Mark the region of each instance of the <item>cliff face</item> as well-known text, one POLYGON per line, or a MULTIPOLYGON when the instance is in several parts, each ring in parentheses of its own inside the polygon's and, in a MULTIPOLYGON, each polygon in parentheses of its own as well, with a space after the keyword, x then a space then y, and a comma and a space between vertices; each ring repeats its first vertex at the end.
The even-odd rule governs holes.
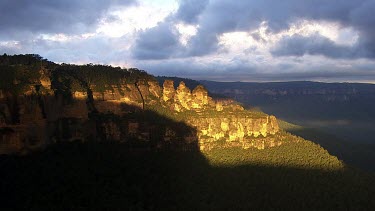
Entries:
MULTIPOLYGON (((161 87, 153 77, 144 78, 133 80, 132 75, 115 84, 105 84, 104 89, 93 83, 89 84, 73 77, 69 78, 61 73, 57 77, 55 72, 41 69, 37 78, 32 81, 22 93, 13 93, 8 90, 0 89, 0 154, 37 149, 57 141, 88 140, 93 139, 101 141, 108 140, 135 144, 150 143, 154 147, 171 147, 176 146, 191 147, 195 144, 203 150, 212 148, 217 143, 225 143, 220 146, 240 146, 244 148, 255 147, 259 149, 280 145, 282 142, 274 141, 279 129, 275 116, 247 111, 241 106, 231 101, 223 101, 213 100, 203 86, 197 86, 192 92, 182 81, 175 91, 173 81, 166 80, 161 87)), ((16 79, 12 85, 19 83, 16 79)))
POLYGON ((239 116, 235 115, 229 115, 214 117, 206 117, 188 118, 187 122, 191 125, 196 126, 199 130, 198 137, 206 136, 211 137, 213 142, 219 140, 222 138, 228 137, 227 141, 243 141, 245 137, 252 137, 256 138, 260 136, 267 137, 267 135, 272 135, 276 134, 279 130, 278 124, 274 116, 269 116, 254 118, 243 116, 239 116))
POLYGON ((181 82, 175 91, 173 81, 165 80, 163 87, 163 107, 169 108, 176 113, 175 115, 179 117, 189 125, 197 130, 197 137, 201 149, 210 149, 214 143, 221 142, 225 142, 227 146, 235 146, 239 145, 245 148, 252 146, 261 149, 268 147, 279 145, 280 143, 276 144, 266 141, 273 139, 269 137, 278 133, 279 129, 276 118, 262 113, 256 113, 244 110, 244 108, 232 101, 215 101, 209 96, 207 91, 203 86, 199 85, 191 92, 184 82, 181 82))
MULTIPOLYGON (((39 72, 44 76, 39 78, 42 79, 33 85, 29 85, 24 88, 24 94, 20 95, 13 92, 16 90, 1 90, 0 101, 0 154, 6 153, 19 152, 25 148, 32 149, 40 148, 46 145, 48 139, 50 124, 51 121, 55 121, 63 115, 62 107, 56 104, 59 100, 51 96, 52 93, 50 80, 48 80, 48 76, 45 75, 43 69, 39 72)), ((20 82, 14 79, 13 85, 18 86, 20 82)))
MULTIPOLYGON (((221 112, 215 112, 216 116, 211 114, 187 118, 188 124, 198 129, 197 130, 197 134, 201 149, 204 149, 216 142, 225 142, 228 146, 240 144, 243 148, 248 148, 252 143, 256 145, 260 141, 264 141, 271 140, 274 135, 278 133, 279 129, 277 121, 274 116, 261 116, 255 117, 251 116, 245 111, 236 113, 229 114, 221 114, 221 112)), ((267 144, 263 146, 253 146, 259 149, 264 149, 267 144)))

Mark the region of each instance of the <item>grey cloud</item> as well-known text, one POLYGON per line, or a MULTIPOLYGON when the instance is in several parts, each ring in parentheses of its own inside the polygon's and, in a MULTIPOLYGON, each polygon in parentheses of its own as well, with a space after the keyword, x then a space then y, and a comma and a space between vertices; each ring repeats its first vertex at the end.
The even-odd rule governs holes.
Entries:
POLYGON ((210 0, 180 0, 180 5, 175 17, 177 18, 177 19, 189 24, 196 23, 198 20, 199 15, 201 14, 206 7, 209 1, 210 0))
POLYGON ((360 51, 359 53, 356 46, 347 46, 339 45, 334 42, 328 38, 324 37, 319 34, 315 34, 307 37, 302 35, 284 36, 278 43, 271 51, 273 56, 302 56, 306 54, 313 55, 321 55, 332 58, 357 58, 362 56, 360 51))
POLYGON ((199 28, 196 36, 192 38, 189 44, 189 56, 200 56, 209 54, 216 51, 218 48, 218 38, 222 33, 240 30, 247 30, 251 25, 254 29, 260 24, 260 18, 256 16, 257 12, 252 13, 245 10, 241 2, 244 1, 210 1, 210 3, 207 7, 205 11, 201 14, 201 18, 199 24, 199 28))
POLYGON ((261 36, 259 32, 254 32, 249 35, 255 40, 259 42, 259 41, 264 42, 265 41, 261 36))
MULTIPOLYGON (((40 39, 40 33, 54 33, 77 34, 94 29, 99 20, 104 18, 111 19, 107 12, 115 5, 129 5, 136 0, 115 1, 63 0, 54 1, 50 0, 0 0, 0 40, 5 37, 20 41, 17 47, 0 42, 0 53, 37 53, 53 61, 60 62, 95 62, 109 64, 122 64, 132 57, 136 59, 134 65, 155 74, 182 76, 200 79, 212 79, 224 81, 262 81, 328 79, 333 80, 360 79, 375 80, 375 64, 370 62, 375 56, 375 4, 375 0, 337 0, 333 1, 321 0, 285 0, 281 1, 271 0, 250 0, 236 1, 220 0, 200 1, 194 0, 181 1, 179 9, 155 27, 139 32, 130 51, 120 46, 131 41, 134 37, 108 38, 101 34, 89 38, 57 42, 40 39), (251 32, 259 27, 264 21, 268 26, 267 34, 290 28, 290 24, 301 19, 334 21, 343 27, 350 27, 359 32, 358 42, 353 46, 340 45, 318 34, 308 37, 297 35, 283 38, 272 50, 272 54, 276 56, 296 55, 289 59, 280 58, 266 59, 260 62, 255 55, 256 49, 248 49, 236 59, 230 61, 219 58, 213 61, 211 57, 199 57, 207 54, 216 53, 222 50, 218 44, 218 37, 224 33, 239 31, 251 32), (199 26, 196 35, 191 38, 186 47, 181 45, 179 41, 180 35, 174 25, 181 22, 199 26), (342 60, 321 59, 316 57, 311 61, 297 57, 306 54, 323 56, 335 59, 367 58, 359 61, 351 60, 344 64, 342 60), (244 60, 247 53, 249 60, 244 60), (363 62, 362 66, 355 65, 363 62)), ((254 39, 261 37, 254 33, 254 39)))
POLYGON ((179 41, 179 33, 175 27, 168 23, 160 23, 154 27, 144 31, 140 33, 135 43, 135 44, 132 48, 132 53, 134 58, 143 60, 152 59, 166 59, 176 55, 177 54, 181 54, 183 48, 179 41))
POLYGON ((10 0, 2 0, 0 3, 0 12, 1 16, 0 21, 0 35, 5 39, 21 37, 21 38, 27 33, 35 34, 42 33, 65 33, 72 34, 86 32, 99 21, 102 16, 113 6, 128 6, 137 2, 134 0, 124 0, 122 1, 112 0, 107 1, 103 0, 94 1, 90 0, 10 0))
POLYGON ((143 60, 154 59, 166 59, 175 56, 184 57, 188 55, 203 55, 217 49, 217 36, 207 33, 199 32, 204 35, 199 37, 201 39, 193 41, 197 47, 188 49, 182 46, 179 42, 179 34, 174 26, 177 22, 181 21, 188 24, 193 24, 198 22, 198 16, 204 11, 210 0, 181 0, 177 12, 165 18, 164 22, 160 23, 155 27, 146 30, 140 33, 132 50, 134 58, 143 60), (203 48, 199 48, 200 45, 203 48))
MULTIPOLYGON (((372 14, 375 9, 375 0, 339 0, 335 1, 317 0, 308 0, 304 1, 298 0, 290 0, 280 1, 268 0, 258 1, 254 0, 240 1, 212 0, 201 13, 198 22, 199 28, 196 36, 192 38, 189 44, 189 56, 200 56, 212 53, 217 51, 218 39, 217 37, 226 32, 243 31, 250 31, 258 28, 261 23, 265 21, 268 27, 268 33, 274 33, 284 29, 288 29, 291 23, 299 19, 332 21, 338 23, 345 27, 349 26, 359 31, 360 35, 358 47, 357 51, 364 51, 353 56, 373 57, 375 53, 375 30, 373 26, 375 25, 375 16, 372 14)), ((188 16, 193 13, 188 9, 184 10, 185 5, 181 3, 178 11, 179 17, 184 15, 188 16)), ((330 43, 330 46, 335 48, 331 51, 337 51, 339 47, 330 43)), ((346 57, 351 55, 342 55, 336 58, 346 57)), ((334 59, 336 54, 329 55, 334 59)))
POLYGON ((197 35, 192 38, 189 43, 187 53, 188 56, 201 56, 209 54, 218 50, 219 49, 218 42, 218 35, 214 33, 208 32, 201 30, 199 30, 197 35))
POLYGON ((355 9, 350 13, 350 17, 352 24, 352 26, 359 30, 361 33, 359 39, 359 46, 362 51, 363 54, 370 58, 375 58, 375 17, 374 13, 375 9, 375 0, 370 0, 372 1, 367 1, 355 9))
POLYGON ((203 28, 206 25, 212 29, 210 31, 217 34, 221 34, 225 32, 236 31, 236 30, 245 31, 251 30, 257 28, 263 21, 267 22, 269 33, 276 32, 288 28, 291 22, 300 18, 307 19, 321 19, 325 20, 337 18, 338 19, 344 19, 349 13, 351 7, 355 6, 355 4, 344 0, 334 3, 331 1, 317 0, 311 1, 290 0, 284 1, 274 1, 270 0, 258 1, 253 1, 238 1, 234 2, 229 5, 223 1, 215 1, 216 5, 211 6, 215 9, 207 11, 212 11, 206 16, 213 16, 208 19, 211 20, 215 20, 214 24, 209 22, 203 24, 203 28), (230 21, 222 21, 222 19, 228 19, 228 16, 230 21))

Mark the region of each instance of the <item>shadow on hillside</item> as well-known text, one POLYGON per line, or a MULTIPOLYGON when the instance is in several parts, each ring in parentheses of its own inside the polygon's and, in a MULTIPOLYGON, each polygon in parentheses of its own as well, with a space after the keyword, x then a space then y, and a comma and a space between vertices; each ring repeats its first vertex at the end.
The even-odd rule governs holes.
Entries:
POLYGON ((350 165, 358 167, 364 170, 375 172, 375 144, 364 144, 366 143, 358 144, 354 143, 340 139, 335 136, 321 131, 316 129, 311 128, 299 127, 301 128, 287 129, 287 131, 303 138, 314 142, 320 145, 329 151, 329 153, 337 157, 341 160, 350 165))
POLYGON ((78 209, 101 210, 105 209, 116 210, 147 210, 151 209, 162 210, 192 210, 197 209, 208 210, 222 210, 277 209, 370 209, 375 207, 374 194, 374 182, 370 177, 350 171, 332 171, 308 170, 294 168, 250 165, 227 167, 212 167, 199 151, 132 151, 122 144, 112 143, 85 143, 73 142, 54 145, 42 152, 23 157, 6 156, 0 157, 2 173, 0 177, 1 185, 2 207, 18 209, 78 209))
MULTIPOLYGON (((119 125, 129 129, 129 122, 137 122, 139 130, 149 132, 150 142, 139 140, 138 136, 124 137, 126 141, 122 143, 102 139, 98 136, 102 140, 58 142, 49 146, 46 150, 23 156, 0 156, 0 193, 2 200, 0 206, 5 209, 70 210, 74 209, 93 210, 217 210, 282 209, 368 209, 375 208, 374 191, 375 184, 372 176, 349 170, 331 171, 315 170, 259 165, 230 166, 224 167, 210 165, 204 154, 200 152, 196 141, 186 145, 186 136, 193 140, 191 133, 194 129, 180 122, 176 122, 151 111, 129 113, 121 119, 117 119, 119 125), (170 134, 175 134, 173 139, 165 139, 167 125, 171 129, 170 134)), ((112 114, 96 115, 90 117, 101 124, 117 120, 112 114)))
POLYGON ((117 103, 109 101, 94 101, 98 110, 94 112, 88 112, 87 106, 85 100, 59 100, 59 98, 54 96, 44 96, 40 97, 35 95, 28 98, 28 103, 24 103, 26 108, 24 114, 22 114, 21 121, 16 123, 5 120, 5 125, 0 125, 0 154, 15 154, 20 153, 25 154, 43 149, 52 144, 76 141, 85 142, 118 142, 130 149, 143 151, 146 150, 167 149, 172 150, 199 150, 196 134, 196 129, 186 125, 186 124, 166 117, 152 110, 142 110, 140 107, 124 103, 117 103), (42 117, 38 112, 44 114, 42 117), (33 105, 27 108, 28 104, 33 105), (34 101, 39 102, 36 105, 34 101))

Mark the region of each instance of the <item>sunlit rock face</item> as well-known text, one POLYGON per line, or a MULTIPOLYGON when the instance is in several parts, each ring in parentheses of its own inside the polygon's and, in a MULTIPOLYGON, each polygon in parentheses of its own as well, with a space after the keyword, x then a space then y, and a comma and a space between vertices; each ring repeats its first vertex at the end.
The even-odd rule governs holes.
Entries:
POLYGON ((184 82, 180 82, 179 86, 177 88, 175 98, 175 103, 180 105, 178 110, 176 111, 186 110, 190 110, 191 108, 192 101, 192 97, 190 89, 187 87, 186 86, 184 82))
MULTIPOLYGON (((164 94, 163 96, 164 102, 169 103, 171 108, 175 111, 180 112, 191 110, 198 112, 203 112, 201 111, 215 109, 218 111, 223 111, 223 105, 221 101, 216 102, 210 97, 208 96, 208 92, 203 86, 199 85, 192 91, 187 87, 182 80, 176 90, 172 90, 173 85, 173 81, 166 81, 164 84, 164 94), (174 97, 174 101, 169 101, 173 95, 174 97)), ((229 105, 234 108, 233 105, 229 105)))
POLYGON ((212 100, 213 99, 208 96, 208 92, 202 85, 198 85, 192 92, 193 97, 192 108, 197 109, 201 109, 208 105, 212 100))
MULTIPOLYGON (((52 84, 52 73, 43 69, 39 73, 40 77, 28 84, 23 93, 15 94, 9 91, 0 90, 0 153, 21 151, 27 149, 40 148, 57 141, 87 140, 94 139, 102 141, 109 140, 123 142, 135 139, 159 147, 193 146, 199 144, 200 150, 208 150, 218 146, 231 147, 254 148, 261 149, 278 146, 282 143, 277 137, 279 130, 276 118, 262 113, 256 113, 244 110, 242 106, 232 100, 213 100, 203 86, 199 85, 191 91, 184 82, 180 82, 176 90, 172 80, 166 80, 161 88, 156 79, 123 80, 115 84, 91 84, 87 87, 83 87, 77 82, 73 85, 74 80, 70 79, 69 83, 56 85, 56 80, 52 84), (162 123, 152 119, 137 119, 134 115, 143 113, 143 110, 152 110, 165 118, 162 123)), ((19 85, 22 81, 15 79, 12 85, 19 85)))
MULTIPOLYGON (((200 145, 204 147, 208 143, 220 141, 242 143, 240 144, 247 147, 252 146, 260 149, 265 147, 258 147, 259 144, 256 140, 274 135, 280 130, 276 118, 273 116, 263 115, 265 116, 252 117, 250 113, 242 112, 237 114, 229 114, 221 116, 218 112, 217 116, 211 115, 198 116, 193 118, 188 118, 187 122, 194 127, 196 127, 198 132, 198 137, 200 145), (258 143, 251 145, 250 143, 258 143)), ((265 146, 277 146, 272 144, 269 145, 265 144, 265 146)))
POLYGON ((218 101, 215 106, 216 111, 223 111, 223 106, 222 102, 218 101))
POLYGON ((164 102, 165 102, 169 101, 173 99, 175 94, 174 83, 172 80, 165 80, 164 84, 163 85, 163 96, 162 98, 164 102))
POLYGON ((39 81, 43 88, 47 90, 52 91, 51 82, 51 76, 50 72, 44 69, 41 69, 40 72, 40 76, 39 81))
MULTIPOLYGON (((105 113, 110 112, 115 114, 120 115, 127 113, 126 109, 123 109, 124 106, 121 104, 125 104, 137 107, 141 109, 143 106, 143 101, 148 105, 152 105, 159 104, 159 100, 162 96, 162 90, 156 81, 149 81, 141 80, 137 84, 131 83, 126 83, 119 85, 108 85, 107 87, 108 89, 104 91, 96 91, 95 86, 92 87, 93 93, 93 97, 95 101, 95 105, 99 112, 105 113)), ((77 99, 87 99, 87 92, 75 92, 74 95, 77 99)))
POLYGON ((147 82, 149 86, 149 91, 151 95, 157 97, 155 98, 160 98, 162 95, 163 90, 162 90, 157 81, 149 81, 147 82))

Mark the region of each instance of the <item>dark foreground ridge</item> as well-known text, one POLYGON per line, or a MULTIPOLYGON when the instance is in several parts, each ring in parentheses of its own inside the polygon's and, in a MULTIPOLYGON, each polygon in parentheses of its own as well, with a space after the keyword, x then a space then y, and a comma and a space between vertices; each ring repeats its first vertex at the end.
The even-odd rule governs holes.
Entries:
POLYGON ((374 191, 375 184, 373 177, 349 169, 328 171, 317 169, 306 169, 284 166, 279 166, 251 163, 250 152, 237 148, 230 150, 214 150, 206 154, 196 151, 157 151, 131 150, 123 144, 113 143, 100 143, 90 142, 86 143, 72 142, 53 145, 45 151, 24 157, 4 156, 0 158, 2 172, 0 176, 1 186, 1 194, 4 199, 0 207, 18 209, 59 209, 64 210, 68 209, 99 210, 107 209, 114 210, 195 210, 241 210, 264 209, 269 210, 282 209, 289 210, 293 209, 314 210, 373 210, 375 206, 374 191), (227 165, 213 165, 209 159, 227 163, 227 165))

